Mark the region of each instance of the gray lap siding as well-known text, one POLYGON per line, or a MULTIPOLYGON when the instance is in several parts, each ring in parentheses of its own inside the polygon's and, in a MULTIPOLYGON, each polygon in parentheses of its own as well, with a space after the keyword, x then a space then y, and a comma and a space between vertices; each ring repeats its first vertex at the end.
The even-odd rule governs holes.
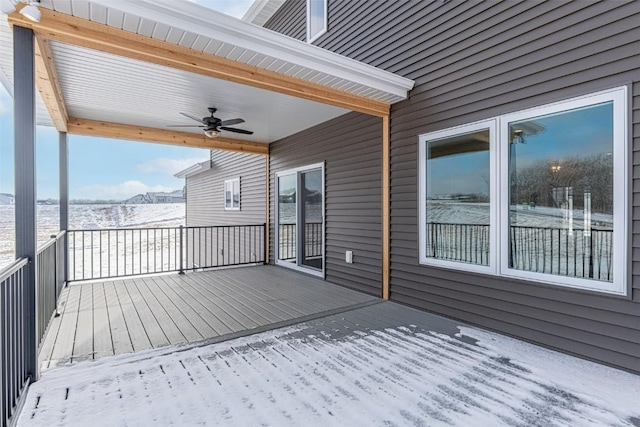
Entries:
MULTIPOLYGON (((416 85, 408 100, 393 106, 391 112, 390 145, 391 177, 390 296, 393 300, 631 370, 640 371, 640 1, 593 2, 538 2, 376 1, 363 3, 344 0, 329 0, 329 31, 314 43, 328 49, 413 79, 416 85), (536 283, 420 265, 418 261, 418 220, 417 203, 418 135, 623 85, 629 88, 630 205, 629 297, 616 297, 536 283)), ((300 38, 300 29, 285 18, 302 19, 298 0, 289 0, 265 26, 300 38)))
POLYGON ((317 163, 325 163, 325 246, 326 278, 330 282, 379 296, 381 292, 381 202, 382 129, 381 120, 355 113, 350 113, 271 144, 270 151, 270 175, 271 179, 270 204, 272 258, 276 256, 273 245, 275 210, 275 173, 317 163), (346 264, 345 259, 345 250, 352 250, 354 254, 354 264, 346 264))

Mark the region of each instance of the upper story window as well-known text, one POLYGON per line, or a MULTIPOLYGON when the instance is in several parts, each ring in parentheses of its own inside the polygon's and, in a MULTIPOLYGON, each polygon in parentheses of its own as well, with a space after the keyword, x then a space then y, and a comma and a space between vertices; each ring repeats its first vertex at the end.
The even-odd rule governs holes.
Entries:
POLYGON ((624 87, 505 115, 489 120, 420 136, 420 262, 424 264, 507 276, 558 285, 623 295, 627 292, 627 212, 629 204, 627 191, 628 157, 627 128, 627 89, 624 87))
POLYGON ((307 42, 313 42, 327 31, 327 0, 307 0, 307 42))
POLYGON ((235 179, 226 180, 224 183, 224 192, 225 210, 240 210, 240 178, 233 178, 235 179))

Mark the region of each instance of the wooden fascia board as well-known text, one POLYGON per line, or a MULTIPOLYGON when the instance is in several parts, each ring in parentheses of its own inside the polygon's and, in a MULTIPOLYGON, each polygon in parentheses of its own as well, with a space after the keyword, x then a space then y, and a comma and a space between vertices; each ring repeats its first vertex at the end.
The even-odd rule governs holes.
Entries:
POLYGON ((268 154, 268 144, 220 137, 216 138, 208 138, 201 134, 189 133, 116 123, 75 118, 71 118, 68 123, 68 133, 78 135, 148 142, 207 149, 214 149, 264 155, 268 154))
POLYGON ((58 77, 48 41, 44 39, 40 36, 36 34, 35 41, 35 61, 36 85, 52 121, 59 132, 67 132, 68 115, 58 77))
POLYGON ((38 35, 46 39, 101 51, 133 59, 170 67, 207 76, 335 106, 379 117, 388 114, 389 104, 278 73, 242 63, 151 38, 46 9, 41 7, 42 16, 40 22, 32 22, 16 12, 8 16, 9 24, 30 28, 38 35))

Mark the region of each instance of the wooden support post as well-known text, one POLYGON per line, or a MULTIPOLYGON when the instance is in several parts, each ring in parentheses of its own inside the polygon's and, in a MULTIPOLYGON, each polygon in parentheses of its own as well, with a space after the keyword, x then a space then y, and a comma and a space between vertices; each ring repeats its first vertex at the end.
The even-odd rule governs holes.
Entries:
POLYGON ((388 301, 389 295, 390 255, 390 186, 390 163, 389 158, 390 154, 389 131, 389 114, 382 118, 382 213, 382 298, 388 301))
POLYGON ((266 191, 265 210, 265 220, 266 224, 265 231, 265 242, 266 246, 265 251, 265 264, 269 264, 270 254, 270 156, 268 153, 265 157, 266 171, 265 178, 266 184, 265 193, 266 191))

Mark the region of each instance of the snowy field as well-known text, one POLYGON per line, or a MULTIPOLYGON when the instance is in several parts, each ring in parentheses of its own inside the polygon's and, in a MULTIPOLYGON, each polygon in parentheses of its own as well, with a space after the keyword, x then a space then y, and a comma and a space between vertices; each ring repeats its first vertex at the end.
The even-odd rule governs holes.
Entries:
POLYGON ((462 326, 454 322, 391 303, 382 303, 298 325, 203 347, 174 347, 59 367, 44 372, 42 378, 30 388, 18 426, 148 426, 152 425, 303 426, 640 426, 640 377, 489 332, 462 326), (391 323, 384 327, 367 327, 391 318, 412 320, 391 323))
MULTIPOLYGON (((113 205, 69 205, 70 229, 90 229, 94 230, 108 228, 139 227, 174 227, 185 224, 185 203, 177 204, 113 205)), ((0 269, 8 265, 14 260, 15 219, 14 206, 0 205, 0 269)), ((59 227, 59 207, 52 205, 38 205, 37 209, 38 221, 38 243, 43 244, 54 234, 58 233, 59 227)))

